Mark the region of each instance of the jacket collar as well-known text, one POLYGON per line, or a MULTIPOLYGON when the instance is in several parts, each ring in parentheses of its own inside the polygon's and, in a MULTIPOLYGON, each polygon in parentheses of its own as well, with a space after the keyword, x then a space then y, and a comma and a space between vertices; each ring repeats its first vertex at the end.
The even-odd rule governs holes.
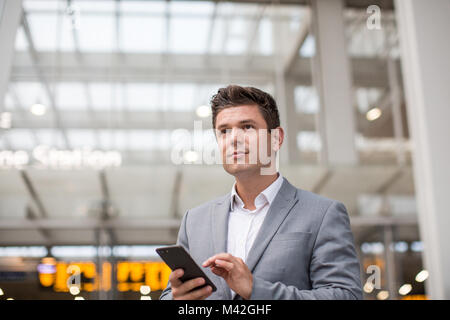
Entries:
MULTIPOLYGON (((266 203, 266 201, 271 205, 281 187, 283 183, 283 179, 282 175, 278 172, 278 178, 265 189, 256 197, 255 202, 255 207, 259 207, 266 203)), ((230 201, 230 210, 233 211, 235 210, 235 205, 241 208, 244 204, 242 200, 238 194, 236 190, 236 182, 232 186, 230 201)))
MULTIPOLYGON (((293 206, 298 202, 297 189, 289 183, 286 178, 282 178, 282 184, 271 205, 252 247, 249 252, 246 263, 252 273, 256 266, 268 245, 293 206)), ((228 220, 231 207, 231 192, 220 199, 211 207, 212 212, 212 234, 213 240, 214 254, 226 252, 226 248, 228 229, 228 220)), ((227 295, 228 299, 231 299, 231 294, 224 279, 221 278, 221 284, 227 295)))

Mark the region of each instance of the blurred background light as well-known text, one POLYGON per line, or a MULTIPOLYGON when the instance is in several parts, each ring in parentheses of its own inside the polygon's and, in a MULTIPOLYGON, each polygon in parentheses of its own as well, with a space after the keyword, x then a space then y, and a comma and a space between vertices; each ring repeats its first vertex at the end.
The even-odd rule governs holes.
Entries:
POLYGON ((3 129, 10 129, 12 125, 12 117, 10 112, 4 112, 0 113, 0 128, 3 129))
POLYGON ((76 296, 77 295, 80 293, 80 288, 77 286, 70 286, 69 291, 71 294, 76 296))
POLYGON ((406 295, 411 292, 412 288, 412 285, 410 284, 405 284, 401 286, 398 291, 400 295, 406 295))
POLYGON ((197 161, 199 159, 199 155, 197 151, 189 150, 185 152, 184 151, 183 157, 185 162, 189 163, 193 163, 197 161))
POLYGON ((428 278, 429 274, 427 270, 423 270, 421 271, 416 275, 415 280, 418 282, 422 282, 426 280, 428 278))
POLYGON ((151 291, 151 290, 150 286, 144 285, 143 285, 140 287, 140 291, 142 295, 148 295, 151 291))
POLYGON ((377 119, 382 115, 382 110, 376 107, 369 110, 366 115, 367 120, 372 121, 373 121, 377 119))
POLYGON ((197 116, 203 118, 209 117, 211 114, 211 107, 207 105, 202 105, 198 107, 197 106, 196 112, 197 116))
POLYGON ((372 293, 374 289, 374 285, 371 283, 373 282, 367 281, 364 286, 363 288, 364 292, 368 293, 372 293))
POLYGON ((377 299, 380 300, 385 300, 389 298, 389 292, 385 290, 384 290, 377 292, 377 299))
POLYGON ((31 106, 30 111, 31 113, 37 116, 41 116, 45 115, 46 111, 47 111, 47 107, 45 105, 38 103, 36 103, 31 106))

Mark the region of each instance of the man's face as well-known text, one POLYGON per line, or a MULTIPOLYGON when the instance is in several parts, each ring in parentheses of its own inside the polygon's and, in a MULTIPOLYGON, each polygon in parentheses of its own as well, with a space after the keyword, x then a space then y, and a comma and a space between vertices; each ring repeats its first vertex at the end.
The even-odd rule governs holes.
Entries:
POLYGON ((267 124, 261 113, 257 105, 243 105, 226 108, 219 112, 216 118, 216 134, 218 143, 222 156, 223 166, 226 171, 232 175, 249 174, 260 174, 260 168, 270 166, 269 160, 278 148, 276 145, 274 150, 270 140, 274 138, 268 129, 267 124))

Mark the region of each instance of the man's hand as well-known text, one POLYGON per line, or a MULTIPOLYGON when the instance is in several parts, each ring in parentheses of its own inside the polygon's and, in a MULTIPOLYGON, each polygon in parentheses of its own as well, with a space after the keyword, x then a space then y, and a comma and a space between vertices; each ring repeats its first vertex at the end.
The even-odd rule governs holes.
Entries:
POLYGON ((252 290, 253 280, 252 274, 243 260, 228 253, 220 253, 209 258, 201 265, 204 267, 210 267, 213 273, 224 278, 230 288, 246 300, 250 299, 252 290))
POLYGON ((169 277, 169 281, 171 285, 172 296, 174 300, 202 300, 207 298, 212 293, 212 289, 209 285, 199 289, 195 289, 196 287, 201 286, 205 284, 205 279, 201 277, 189 280, 183 283, 179 278, 184 274, 183 269, 176 269, 171 273, 169 277))

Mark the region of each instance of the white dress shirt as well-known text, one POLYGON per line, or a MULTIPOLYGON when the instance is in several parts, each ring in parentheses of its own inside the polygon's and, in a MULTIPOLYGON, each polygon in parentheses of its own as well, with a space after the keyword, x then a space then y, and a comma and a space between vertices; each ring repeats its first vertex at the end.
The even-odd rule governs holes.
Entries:
MULTIPOLYGON (((247 257, 265 217, 283 182, 282 174, 279 174, 278 178, 255 198, 254 204, 256 208, 255 210, 249 210, 245 208, 243 202, 236 191, 236 183, 234 183, 231 193, 231 206, 228 225, 227 248, 227 252, 242 259, 245 263, 247 258, 247 257)), ((234 299, 235 294, 233 290, 230 289, 234 299)))

